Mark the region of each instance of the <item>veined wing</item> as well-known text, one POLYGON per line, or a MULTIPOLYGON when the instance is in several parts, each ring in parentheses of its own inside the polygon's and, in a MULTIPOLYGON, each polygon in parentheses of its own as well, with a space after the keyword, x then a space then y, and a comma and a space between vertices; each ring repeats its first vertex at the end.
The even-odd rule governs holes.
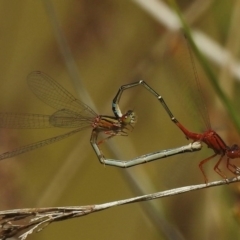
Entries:
POLYGON ((90 117, 96 116, 97 114, 88 106, 79 100, 77 99, 70 93, 50 77, 44 73, 39 71, 36 71, 29 74, 27 79, 29 86, 36 96, 44 102, 50 106, 58 110, 65 109, 67 109, 77 113, 83 116, 90 117))
POLYGON ((93 118, 84 117, 74 112, 64 109, 62 110, 56 111, 54 114, 50 115, 35 114, 27 113, 0 113, 0 128, 21 129, 31 129, 50 128, 54 127, 65 128, 84 128, 88 126, 91 126, 94 120, 93 118))
POLYGON ((27 128, 48 128, 55 127, 51 124, 50 123, 50 115, 33 114, 29 113, 0 113, 0 128, 22 129, 27 128))
POLYGON ((67 133, 57 136, 47 139, 37 142, 21 147, 18 148, 14 150, 0 154, 0 160, 2 160, 8 158, 15 157, 13 156, 19 155, 26 152, 31 151, 44 146, 51 144, 64 139, 82 130, 83 130, 83 128, 80 128, 76 129, 67 133))
POLYGON ((94 118, 92 117, 83 116, 75 112, 73 112, 67 109, 62 109, 58 111, 51 115, 49 120, 51 125, 62 128, 79 128, 92 127, 93 124, 95 120, 95 116, 94 118))

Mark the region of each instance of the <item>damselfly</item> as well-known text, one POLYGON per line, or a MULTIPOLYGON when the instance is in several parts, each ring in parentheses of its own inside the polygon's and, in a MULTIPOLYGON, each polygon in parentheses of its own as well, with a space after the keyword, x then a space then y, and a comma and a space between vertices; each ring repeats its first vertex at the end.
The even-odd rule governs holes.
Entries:
POLYGON ((45 128, 70 128, 74 130, 61 135, 30 144, 2 154, 0 156, 0 160, 13 157, 20 154, 51 144, 66 138, 87 128, 92 127, 92 132, 90 142, 98 158, 102 164, 115 166, 118 167, 128 167, 177 154, 199 150, 201 149, 201 144, 197 142, 180 147, 147 154, 127 161, 123 160, 106 159, 99 148, 99 146, 105 139, 98 141, 98 137, 101 132, 107 135, 107 139, 116 136, 127 136, 129 130, 132 130, 136 122, 135 112, 133 110, 129 110, 123 115, 120 109, 119 104, 122 94, 125 89, 141 84, 145 84, 144 86, 153 93, 156 94, 149 86, 142 81, 136 83, 124 85, 120 88, 113 100, 112 109, 115 116, 97 115, 91 108, 81 101, 77 99, 55 81, 47 75, 39 71, 34 72, 30 73, 27 79, 29 86, 35 95, 44 102, 56 110, 52 115, 35 114, 27 113, 0 113, 0 128, 6 128, 25 129, 30 128, 34 129, 45 128))
MULTIPOLYGON (((240 158, 240 147, 236 144, 231 145, 233 146, 228 146, 223 140, 211 127, 210 121, 207 110, 206 111, 204 102, 196 69, 191 50, 186 46, 182 48, 188 48, 188 50, 192 64, 194 75, 193 81, 199 92, 194 92, 194 95, 199 95, 199 100, 202 106, 201 113, 206 129, 206 131, 202 133, 196 133, 190 131, 181 124, 175 117, 161 95, 160 95, 153 89, 143 81, 139 81, 139 82, 128 85, 128 88, 133 87, 140 85, 144 86, 147 90, 157 98, 172 121, 184 134, 186 138, 191 140, 194 142, 203 142, 210 148, 214 151, 214 154, 207 158, 199 162, 199 167, 204 177, 205 183, 209 182, 208 181, 207 177, 203 168, 204 164, 218 155, 221 155, 214 167, 214 171, 222 177, 222 178, 227 179, 226 175, 223 173, 219 167, 222 161, 226 156, 226 165, 227 169, 235 175, 240 175, 240 167, 238 167, 231 162, 231 159, 240 158)), ((184 81, 190 81, 188 78, 184 81)))

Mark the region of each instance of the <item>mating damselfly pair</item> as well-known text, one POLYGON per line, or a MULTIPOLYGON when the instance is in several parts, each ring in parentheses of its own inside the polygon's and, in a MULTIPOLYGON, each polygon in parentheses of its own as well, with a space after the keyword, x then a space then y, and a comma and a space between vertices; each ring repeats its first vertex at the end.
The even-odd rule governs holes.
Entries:
POLYGON ((214 168, 215 171, 224 178, 227 178, 220 170, 219 165, 225 155, 227 156, 227 168, 233 173, 237 175, 240 169, 229 161, 229 160, 240 156, 240 148, 236 144, 229 148, 215 131, 209 129, 202 134, 188 131, 174 116, 161 96, 143 80, 121 86, 113 100, 112 105, 112 109, 115 116, 99 115, 92 110, 89 106, 76 98, 70 93, 50 77, 41 71, 36 71, 29 74, 27 80, 30 88, 37 97, 56 110, 53 114, 49 115, 25 113, 0 113, 0 128, 14 128, 18 129, 29 128, 33 128, 37 129, 44 128, 66 128, 75 129, 66 133, 47 139, 24 146, 18 148, 0 155, 0 160, 13 157, 20 154, 51 144, 66 138, 87 128, 92 128, 92 133, 90 138, 90 142, 99 160, 102 164, 125 168, 145 163, 170 156, 187 152, 196 151, 201 149, 201 142, 204 142, 209 148, 213 149, 215 153, 210 157, 201 161, 199 166, 204 176, 206 184, 208 180, 202 166, 209 160, 217 155, 221 156, 214 168), (98 146, 107 139, 117 136, 127 136, 129 130, 133 129, 136 122, 135 111, 129 110, 123 115, 120 109, 119 104, 122 95, 124 91, 130 88, 136 87, 141 85, 148 91, 160 102, 164 109, 171 119, 185 135, 189 139, 194 141, 187 145, 172 149, 162 150, 158 152, 146 154, 130 160, 118 160, 105 158, 98 146), (98 141, 99 133, 104 133, 107 137, 98 141))

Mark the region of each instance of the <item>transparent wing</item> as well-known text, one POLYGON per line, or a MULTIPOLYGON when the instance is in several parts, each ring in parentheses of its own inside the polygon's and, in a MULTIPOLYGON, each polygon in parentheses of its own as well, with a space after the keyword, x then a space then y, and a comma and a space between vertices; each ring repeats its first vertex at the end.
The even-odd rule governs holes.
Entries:
POLYGON ((10 128, 14 129, 31 128, 48 128, 55 127, 49 122, 50 116, 50 115, 33 114, 29 113, 0 113, 0 128, 10 128))
POLYGON ((54 114, 50 115, 35 114, 27 113, 0 113, 0 128, 19 129, 40 129, 56 127, 63 128, 84 128, 88 126, 91 126, 93 122, 93 117, 89 118, 85 116, 82 116, 74 112, 72 112, 68 110, 63 109, 63 110, 56 111, 54 114))
POLYGON ((53 114, 51 116, 49 120, 51 125, 56 127, 65 128, 84 128, 89 126, 90 127, 92 126, 96 118, 84 116, 81 115, 66 109, 62 109, 62 110, 57 111, 53 114))
POLYGON ((39 71, 36 71, 29 74, 27 79, 29 86, 35 95, 44 102, 50 106, 58 110, 65 109, 67 109, 87 117, 92 117, 97 115, 91 108, 76 98, 50 77, 44 73, 39 71))
POLYGON ((79 128, 64 134, 47 139, 37 142, 21 147, 18 148, 9 152, 6 152, 0 155, 0 160, 2 160, 8 158, 15 157, 13 156, 19 155, 26 152, 34 150, 38 148, 43 147, 47 145, 51 144, 66 138, 82 130, 83 130, 83 128, 79 128))
MULTIPOLYGON (((167 70, 168 78, 164 87, 165 88, 171 88, 172 93, 178 101, 176 103, 177 108, 174 106, 176 110, 182 109, 193 118, 198 119, 198 124, 200 124, 201 130, 211 129, 209 115, 206 107, 201 86, 204 81, 204 76, 201 70, 196 65, 197 61, 194 60, 194 57, 191 49, 189 48, 187 40, 181 34, 177 34, 175 38, 171 38, 171 41, 168 41, 163 61, 163 68, 167 70), (201 79, 198 77, 201 76, 201 79)), ((181 121, 176 113, 175 112, 176 117, 181 121)))

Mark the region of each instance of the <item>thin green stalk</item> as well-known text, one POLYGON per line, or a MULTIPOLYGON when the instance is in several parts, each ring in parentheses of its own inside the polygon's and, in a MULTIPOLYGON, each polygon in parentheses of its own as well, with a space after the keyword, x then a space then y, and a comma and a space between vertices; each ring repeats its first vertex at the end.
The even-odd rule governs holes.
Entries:
POLYGON ((239 133, 240 133, 240 120, 233 105, 229 99, 220 87, 216 76, 212 70, 209 66, 207 59, 205 57, 200 51, 196 45, 192 37, 190 28, 186 22, 175 0, 168 0, 169 2, 172 6, 180 20, 184 34, 185 34, 192 49, 195 54, 195 55, 203 68, 206 74, 216 93, 222 102, 235 125, 239 133))

